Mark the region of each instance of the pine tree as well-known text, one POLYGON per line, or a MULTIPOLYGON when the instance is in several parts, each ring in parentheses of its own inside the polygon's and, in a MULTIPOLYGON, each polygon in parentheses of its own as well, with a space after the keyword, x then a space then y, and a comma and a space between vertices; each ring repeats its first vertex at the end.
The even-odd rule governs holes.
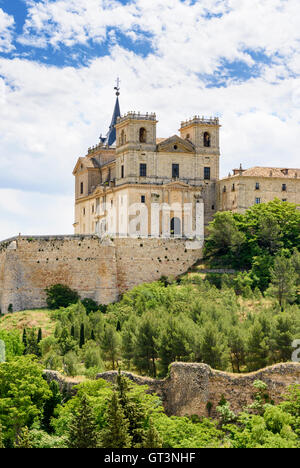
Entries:
POLYGON ((54 415, 54 411, 57 406, 62 403, 62 396, 60 392, 59 385, 56 381, 52 381, 49 385, 50 389, 52 393, 51 397, 45 402, 43 413, 43 418, 42 423, 43 427, 48 433, 52 433, 53 429, 51 425, 51 419, 54 415))
POLYGON ((81 349, 84 346, 85 342, 85 329, 84 324, 81 324, 80 331, 80 340, 79 345, 81 349))
POLYGON ((130 392, 130 382, 126 377, 122 375, 120 369, 119 370, 117 380, 117 389, 120 403, 122 407, 125 417, 128 421, 129 425, 128 429, 129 433, 132 438, 132 447, 137 448, 142 447, 145 439, 146 435, 144 427, 146 418, 146 414, 144 409, 140 401, 131 397, 130 392))
POLYGON ((84 394, 81 399, 79 409, 75 413, 72 419, 69 430, 68 440, 67 442, 68 448, 98 448, 98 428, 94 418, 93 412, 90 404, 86 396, 84 394))
POLYGON ((162 440, 159 433, 154 426, 153 422, 154 421, 150 420, 149 425, 148 431, 147 431, 145 440, 143 444, 143 448, 153 449, 154 448, 162 448, 163 444, 162 440))
POLYGON ((19 436, 17 437, 16 448, 26 449, 30 449, 34 447, 32 447, 31 439, 28 427, 24 427, 20 432, 19 436))
POLYGON ((277 256, 274 261, 274 267, 270 269, 271 275, 271 282, 267 292, 271 295, 275 296, 278 300, 282 311, 288 302, 293 302, 296 297, 298 276, 293 266, 291 259, 286 258, 282 256, 277 256))
POLYGON ((128 431, 129 427, 129 421, 125 418, 124 413, 116 392, 114 392, 110 401, 109 402, 106 414, 107 427, 102 431, 101 440, 101 446, 104 448, 116 448, 114 449, 131 448, 131 438, 128 431))

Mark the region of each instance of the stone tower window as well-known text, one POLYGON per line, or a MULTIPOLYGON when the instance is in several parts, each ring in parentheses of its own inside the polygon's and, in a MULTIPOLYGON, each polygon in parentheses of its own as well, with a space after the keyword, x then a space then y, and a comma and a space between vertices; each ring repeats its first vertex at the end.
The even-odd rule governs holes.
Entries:
POLYGON ((147 133, 146 129, 142 127, 141 129, 140 127, 139 134, 139 142, 142 143, 146 143, 147 139, 147 133))
POLYGON ((207 132, 205 132, 204 135, 204 147, 210 147, 211 145, 211 137, 209 133, 207 132))
POLYGON ((81 182, 80 187, 80 194, 83 194, 84 189, 83 182, 81 182))
POLYGON ((188 133, 185 138, 187 140, 191 139, 190 138, 190 134, 188 133))

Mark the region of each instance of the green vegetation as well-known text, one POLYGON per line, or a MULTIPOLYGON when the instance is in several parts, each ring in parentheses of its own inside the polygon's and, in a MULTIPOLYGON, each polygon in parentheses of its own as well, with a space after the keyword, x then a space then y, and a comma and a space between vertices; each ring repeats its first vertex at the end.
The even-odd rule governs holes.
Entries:
MULTIPOLYGON (((149 284, 140 285, 124 295, 118 303, 107 306, 98 305, 90 299, 79 300, 78 294, 60 284, 47 289, 49 310, 18 312, 0 318, 0 339, 5 343, 7 363, 0 363, 0 447, 41 448, 69 447, 156 448, 191 448, 214 447, 253 448, 272 447, 287 448, 300 446, 300 386, 292 387, 282 403, 276 406, 269 400, 266 385, 260 381, 255 382, 256 393, 252 404, 236 415, 224 398, 216 408, 218 419, 167 417, 158 396, 145 394, 145 388, 136 386, 119 374, 115 387, 95 378, 98 373, 119 367, 156 378, 167 376, 172 361, 203 362, 217 369, 239 373, 253 371, 275 363, 291 361, 293 340, 300 339, 300 213, 293 205, 276 200, 268 204, 255 206, 244 214, 216 213, 204 251, 210 265, 235 268, 236 274, 203 274, 198 266, 176 280, 168 278, 149 284), (62 395, 57 382, 47 383, 41 374, 44 368, 57 370, 70 378, 85 379, 72 399, 62 395)), ((212 415, 213 407, 208 401, 207 414, 212 415)))
POLYGON ((30 356, 14 358, 9 364, 0 364, 0 447, 33 448, 93 448, 97 447, 114 448, 223 448, 300 448, 300 387, 295 385, 290 388, 282 403, 278 405, 271 404, 268 397, 268 390, 265 384, 259 381, 255 381, 256 393, 252 404, 244 409, 240 414, 234 414, 226 400, 222 399, 217 409, 220 414, 219 420, 195 417, 169 417, 165 414, 158 396, 146 394, 147 388, 136 385, 120 374, 115 385, 111 385, 103 380, 87 381, 77 386, 77 394, 70 398, 63 398, 57 387, 46 383, 42 376, 42 367, 30 356))

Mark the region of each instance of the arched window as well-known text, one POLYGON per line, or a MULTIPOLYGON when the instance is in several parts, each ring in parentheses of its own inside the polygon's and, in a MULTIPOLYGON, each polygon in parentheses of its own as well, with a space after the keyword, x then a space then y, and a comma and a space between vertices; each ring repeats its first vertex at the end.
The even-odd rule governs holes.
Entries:
POLYGON ((190 138, 190 134, 188 133, 185 138, 187 140, 191 139, 190 138))
POLYGON ((211 138, 209 133, 207 132, 205 132, 204 135, 204 147, 210 147, 211 145, 211 138))
POLYGON ((170 233, 172 237, 181 237, 181 221, 179 218, 175 217, 174 216, 171 220, 170 225, 170 233))
POLYGON ((140 128, 139 133, 139 139, 140 143, 146 143, 147 137, 147 132, 145 128, 140 128))

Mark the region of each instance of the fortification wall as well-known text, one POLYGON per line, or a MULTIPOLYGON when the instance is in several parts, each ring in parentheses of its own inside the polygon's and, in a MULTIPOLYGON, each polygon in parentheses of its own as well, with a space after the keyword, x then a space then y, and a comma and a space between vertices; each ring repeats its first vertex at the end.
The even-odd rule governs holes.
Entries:
MULTIPOLYGON (((253 383, 257 380, 263 381, 267 384, 270 397, 276 403, 280 402, 289 385, 296 384, 300 385, 300 363, 285 363, 272 366, 250 374, 234 374, 213 370, 207 364, 187 363, 175 363, 171 365, 170 376, 163 380, 155 380, 147 377, 143 377, 127 372, 122 373, 138 385, 147 385, 150 393, 155 393, 160 396, 167 414, 176 416, 197 415, 201 417, 217 417, 216 407, 221 400, 222 394, 229 402, 231 407, 236 413, 241 411, 245 406, 252 403, 255 390, 253 383), (208 406, 211 406, 211 412, 208 411, 208 406)), ((66 389, 72 394, 76 393, 74 386, 78 384, 75 379, 69 379, 53 371, 44 371, 48 381, 55 380, 59 383, 61 389, 66 389)), ((117 371, 110 371, 96 376, 112 383, 116 381, 117 371)))
POLYGON ((187 249, 185 240, 178 239, 109 239, 101 240, 95 236, 58 236, 54 237, 18 237, 0 244, 0 309, 6 314, 10 303, 14 311, 45 307, 45 288, 58 283, 65 284, 78 291, 82 298, 89 297, 99 303, 106 304, 116 301, 127 290, 143 282, 155 281, 163 275, 178 275, 186 270, 201 257, 201 249, 187 249))

